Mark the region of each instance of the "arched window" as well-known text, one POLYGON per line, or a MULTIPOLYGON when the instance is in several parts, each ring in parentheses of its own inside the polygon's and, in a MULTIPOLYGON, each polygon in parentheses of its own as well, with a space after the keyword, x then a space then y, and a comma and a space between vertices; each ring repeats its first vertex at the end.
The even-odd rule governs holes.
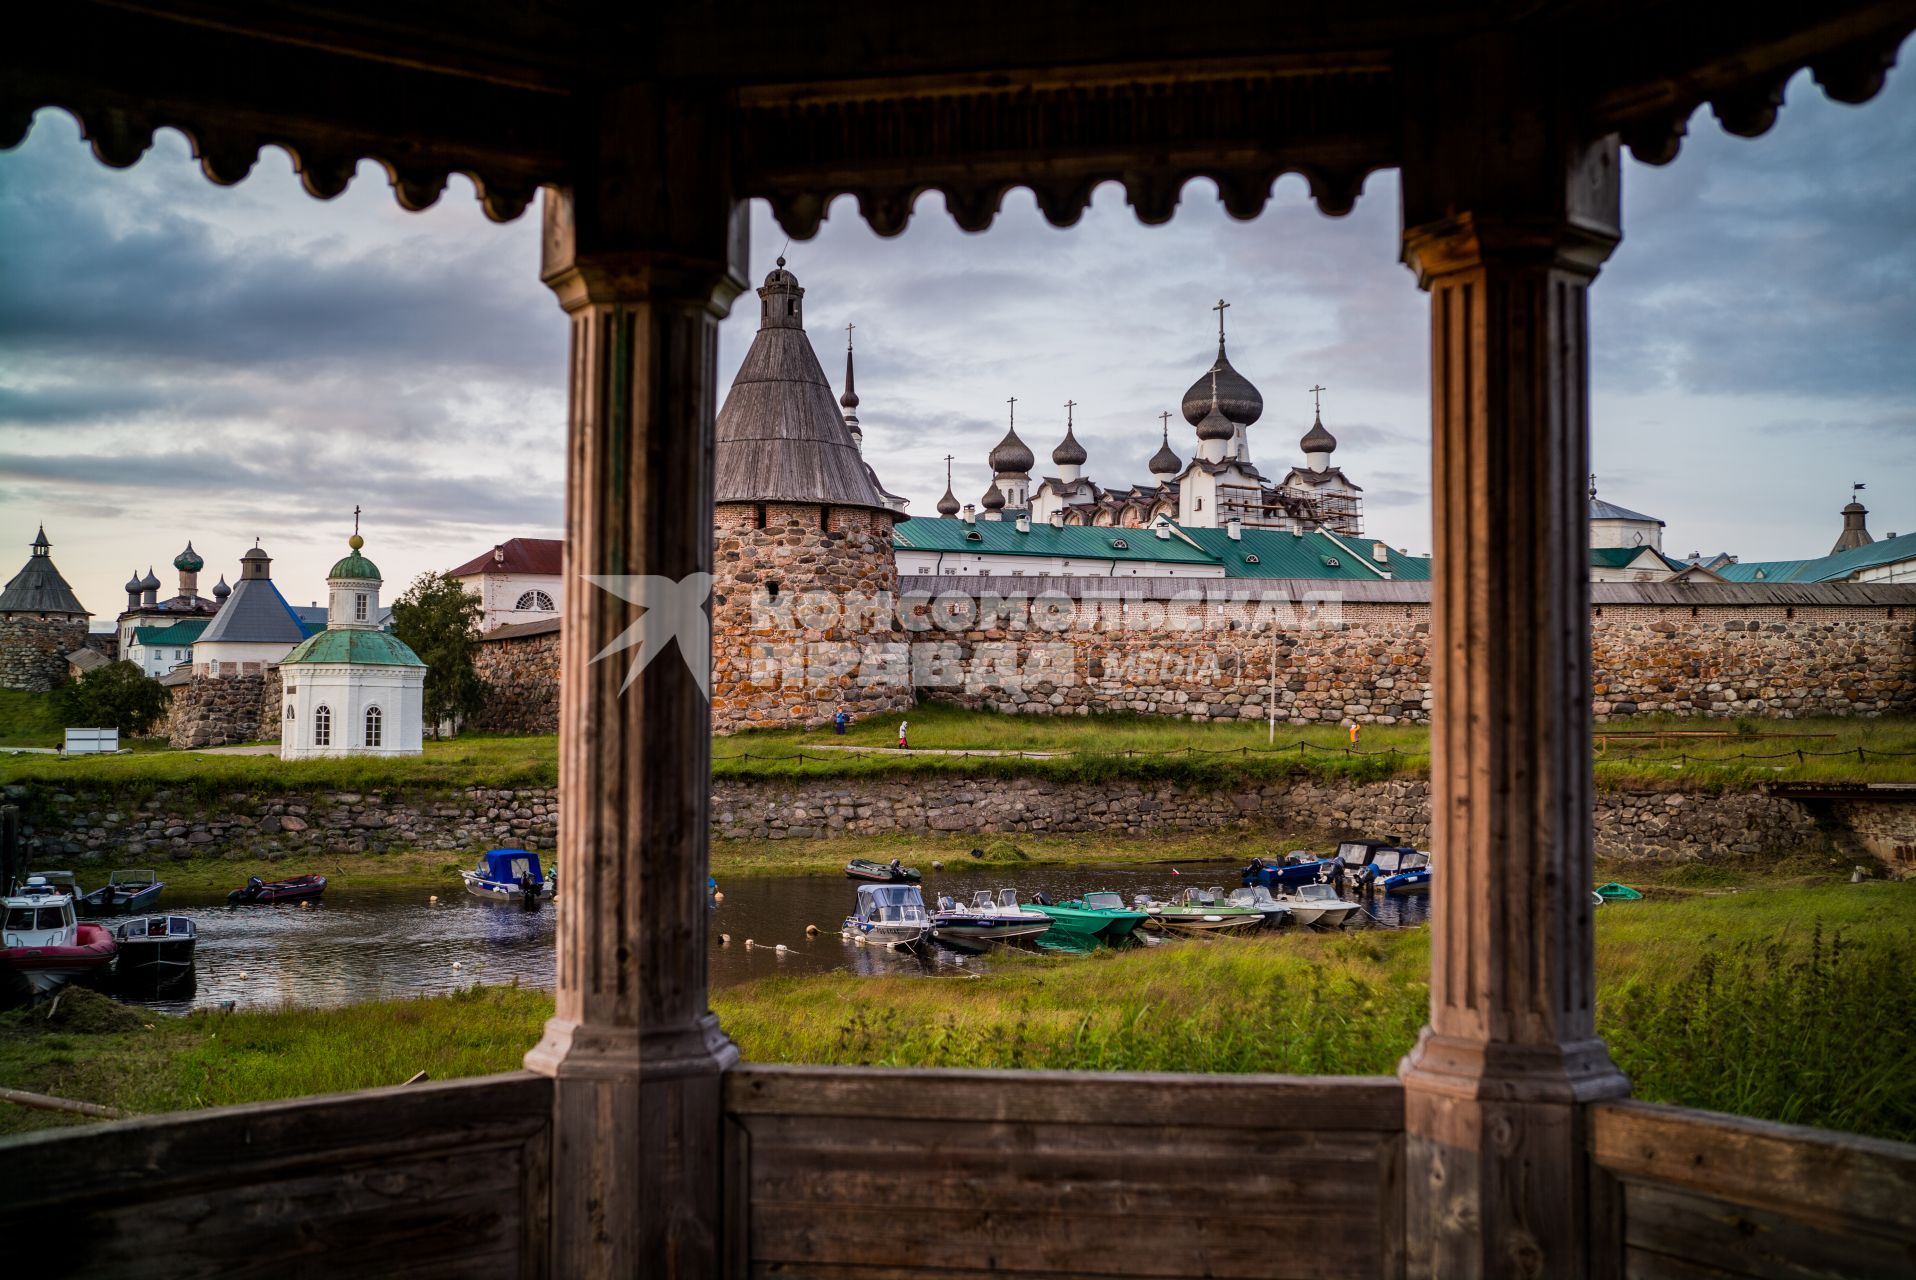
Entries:
POLYGON ((374 706, 368 708, 365 714, 365 745, 369 747, 377 747, 382 745, 382 729, 383 717, 380 707, 374 706))
POLYGON ((294 703, 289 701, 286 705, 285 719, 289 721, 295 719, 294 703))
POLYGON ((329 707, 322 705, 315 709, 313 717, 313 745, 318 746, 330 746, 331 714, 329 707))
POLYGON ((537 610, 548 611, 554 610, 555 606, 551 597, 543 591, 527 591, 518 598, 514 608, 519 611, 537 610))

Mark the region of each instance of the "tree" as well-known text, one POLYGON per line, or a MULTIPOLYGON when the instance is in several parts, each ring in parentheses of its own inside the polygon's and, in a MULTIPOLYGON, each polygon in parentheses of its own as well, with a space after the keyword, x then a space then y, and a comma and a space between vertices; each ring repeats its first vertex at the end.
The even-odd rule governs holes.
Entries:
POLYGON ((478 635, 477 625, 483 611, 482 601, 454 579, 432 571, 419 575, 392 607, 393 631, 428 667, 423 693, 424 720, 429 731, 446 721, 457 723, 475 714, 485 699, 485 684, 475 669, 478 635))
POLYGON ((61 687, 55 694, 55 705, 68 727, 115 728, 124 734, 136 735, 145 731, 165 710, 169 693, 157 681, 146 676, 136 663, 120 660, 98 667, 61 687))

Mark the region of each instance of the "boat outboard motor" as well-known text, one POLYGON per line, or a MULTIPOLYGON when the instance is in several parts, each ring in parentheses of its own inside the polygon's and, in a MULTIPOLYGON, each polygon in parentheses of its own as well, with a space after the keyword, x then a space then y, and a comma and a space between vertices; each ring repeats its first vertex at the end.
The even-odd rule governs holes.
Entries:
POLYGON ((537 907, 542 886, 540 882, 532 876, 530 871, 522 872, 519 883, 522 895, 522 905, 529 910, 537 907))

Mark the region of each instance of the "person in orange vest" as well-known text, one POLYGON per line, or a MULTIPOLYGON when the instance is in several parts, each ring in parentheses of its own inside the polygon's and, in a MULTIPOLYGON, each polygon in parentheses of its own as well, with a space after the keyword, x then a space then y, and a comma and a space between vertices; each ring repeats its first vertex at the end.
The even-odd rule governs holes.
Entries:
POLYGON ((1361 725, 1353 719, 1349 723, 1349 745, 1353 750, 1359 746, 1361 731, 1361 725))

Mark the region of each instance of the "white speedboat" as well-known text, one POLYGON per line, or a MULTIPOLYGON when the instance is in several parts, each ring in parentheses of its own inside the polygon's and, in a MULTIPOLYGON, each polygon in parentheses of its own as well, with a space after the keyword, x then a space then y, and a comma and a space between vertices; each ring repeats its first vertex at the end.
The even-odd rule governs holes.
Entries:
POLYGON ((1230 905, 1255 909, 1261 913, 1266 927, 1276 927, 1290 922, 1292 918, 1292 908, 1276 900, 1265 885, 1235 889, 1227 896, 1230 905))
POLYGON ((849 939, 891 947, 911 947, 922 941, 932 928, 919 886, 911 884, 860 884, 857 890, 857 911, 843 921, 842 935, 849 939))
POLYGON ((1275 901, 1289 907, 1294 920, 1300 925, 1319 924, 1334 928, 1343 926, 1358 909, 1360 904, 1341 899, 1332 885, 1320 883, 1298 885, 1290 892, 1275 896, 1275 901))
POLYGON ((936 938, 971 942, 1007 940, 1038 935, 1048 931, 1053 923, 1050 917, 1040 912, 1025 909, 1018 903, 1015 889, 1006 888, 999 890, 995 900, 990 890, 977 890, 969 906, 956 903, 951 897, 942 897, 931 917, 933 933, 936 938))
POLYGON ((1222 888, 1211 890, 1187 889, 1181 902, 1162 902, 1147 894, 1137 895, 1133 905, 1148 914, 1147 925, 1160 930, 1186 932, 1213 932, 1262 926, 1263 913, 1251 908, 1242 908, 1222 902, 1222 888))

